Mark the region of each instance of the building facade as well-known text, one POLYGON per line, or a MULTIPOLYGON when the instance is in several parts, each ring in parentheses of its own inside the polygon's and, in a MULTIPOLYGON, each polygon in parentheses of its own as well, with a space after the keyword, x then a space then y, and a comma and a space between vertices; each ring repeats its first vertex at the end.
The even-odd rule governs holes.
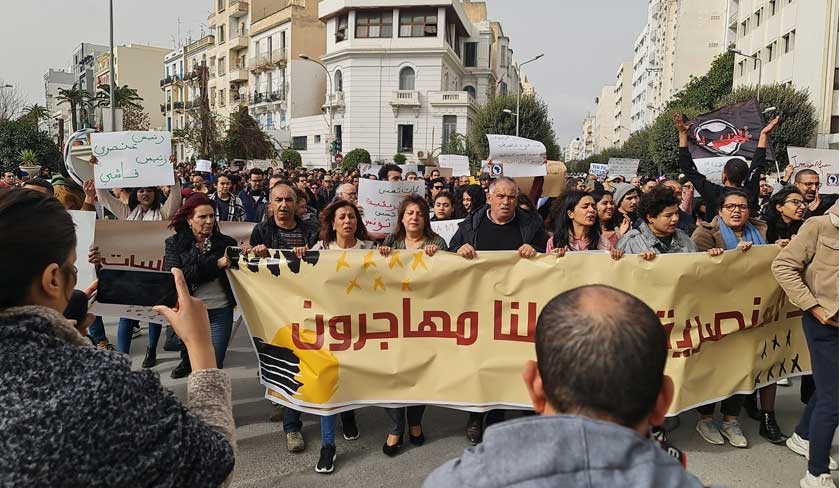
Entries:
POLYGON ((582 123, 580 141, 580 159, 585 159, 595 154, 596 143, 595 130, 595 115, 587 114, 582 123))
POLYGON ((514 93, 519 90, 519 75, 508 38, 504 34, 499 23, 488 20, 485 2, 438 0, 431 4, 408 0, 381 0, 366 3, 362 9, 352 0, 323 0, 319 6, 319 17, 326 26, 326 53, 321 57, 332 82, 331 91, 320 97, 332 112, 332 127, 320 116, 291 121, 294 147, 302 148, 305 164, 322 166, 328 164, 326 144, 332 136, 339 140, 344 153, 359 147, 368 150, 375 161, 391 162, 396 154, 403 154, 409 162, 417 162, 438 154, 455 133, 466 135, 478 106, 497 94, 514 93))
MULTIPOLYGON (((74 49, 71 67, 75 82, 79 88, 87 92, 91 98, 95 97, 97 85, 95 77, 96 71, 96 59, 102 54, 109 51, 108 46, 99 45, 88 43, 82 43, 74 49)), ((79 128, 90 127, 94 125, 93 113, 87 107, 77 106, 78 116, 79 128)))
POLYGON ((840 112, 838 108, 840 77, 838 70, 838 0, 817 1, 799 0, 731 0, 728 21, 729 36, 735 39, 735 48, 749 56, 758 56, 758 60, 736 55, 733 82, 734 87, 749 85, 780 83, 808 90, 810 98, 816 109, 818 122, 816 139, 813 144, 819 148, 837 148, 840 141, 840 112))
POLYGON ((188 95, 188 68, 185 57, 186 48, 182 47, 167 54, 163 60, 164 69, 163 76, 160 80, 160 86, 163 93, 163 102, 159 108, 165 119, 163 128, 168 131, 173 132, 172 139, 172 154, 176 156, 178 163, 185 160, 185 151, 183 139, 183 131, 187 125, 187 111, 191 109, 193 104, 188 95))
POLYGON ((612 146, 620 146, 628 139, 631 132, 632 122, 631 118, 632 112, 633 68, 633 63, 629 61, 620 65, 616 75, 616 81, 614 93, 614 107, 613 111, 614 125, 614 129, 612 137, 612 146))
POLYGON ((68 104, 63 104, 59 105, 57 99, 60 89, 70 89, 76 81, 76 79, 73 73, 62 69, 54 69, 50 68, 44 75, 45 106, 49 114, 49 118, 46 122, 46 129, 54 141, 59 141, 59 124, 57 120, 60 116, 64 121, 63 127, 64 133, 62 140, 67 140, 70 134, 70 109, 68 104))
MULTIPOLYGON (((128 44, 121 46, 116 46, 114 56, 114 68, 115 84, 120 87, 126 85, 130 88, 135 89, 142 100, 143 111, 149 115, 150 129, 157 130, 165 130, 166 126, 165 113, 160 107, 164 99, 160 84, 160 68, 166 55, 170 53, 168 49, 144 45, 128 44)), ((96 77, 95 82, 97 87, 110 84, 110 52, 105 52, 96 58, 96 77)))
POLYGON ((615 125, 616 85, 607 85, 602 88, 598 98, 596 98, 596 110, 594 124, 594 152, 597 153, 614 146, 615 125))
MULTIPOLYGON (((209 98, 212 111, 226 119, 248 105, 249 81, 248 62, 250 42, 250 30, 252 2, 245 0, 212 0, 213 12, 207 20, 215 45, 210 51, 208 60, 209 74, 209 98)), ((263 12, 261 5, 254 5, 255 11, 263 12)))

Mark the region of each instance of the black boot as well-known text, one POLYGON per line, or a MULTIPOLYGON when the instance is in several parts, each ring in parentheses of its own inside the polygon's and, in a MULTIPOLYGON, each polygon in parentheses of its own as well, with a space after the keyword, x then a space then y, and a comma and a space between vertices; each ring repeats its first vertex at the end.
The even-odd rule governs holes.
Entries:
POLYGON ((744 401, 743 406, 746 412, 750 418, 757 421, 762 422, 762 414, 757 404, 756 394, 754 391, 753 393, 746 395, 744 401))
POLYGON ((156 366, 156 350, 148 346, 146 354, 142 363, 142 367, 147 369, 156 366))
POLYGON ((759 429, 759 434, 773 444, 778 445, 784 444, 789 437, 783 434, 778 425, 775 418, 774 412, 770 412, 762 411, 759 429))

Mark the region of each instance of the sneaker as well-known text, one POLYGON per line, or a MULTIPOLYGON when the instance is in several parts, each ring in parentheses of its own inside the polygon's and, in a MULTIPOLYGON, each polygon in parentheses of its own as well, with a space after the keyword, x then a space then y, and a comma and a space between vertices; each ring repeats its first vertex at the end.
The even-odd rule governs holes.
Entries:
POLYGON ((324 445, 320 451, 320 457, 315 468, 315 472, 325 474, 332 473, 334 469, 334 463, 337 457, 335 445, 324 445))
POLYGON ((728 440, 733 447, 742 448, 748 448, 748 442, 742 431, 738 420, 732 421, 723 421, 721 425, 720 434, 728 440))
POLYGON ((759 434, 773 444, 778 445, 784 444, 788 437, 782 432, 775 418, 774 412, 762 412, 762 419, 759 425, 759 434))
POLYGON ((806 471, 805 476, 800 481, 800 488, 837 488, 832 479, 831 475, 827 473, 817 476, 812 475, 811 473, 806 471))
POLYGON ((142 335, 142 330, 139 324, 137 324, 133 326, 132 331, 132 338, 136 338, 142 335))
POLYGON ((110 343, 106 340, 104 340, 97 343, 95 345, 96 349, 99 350, 112 351, 116 351, 116 348, 110 343))
POLYGON ((348 415, 344 418, 342 418, 342 425, 343 435, 344 439, 350 441, 355 440, 359 438, 359 433, 355 418, 355 415, 348 415))
POLYGON ((714 419, 701 419, 697 422, 696 430, 704 440, 713 445, 724 445, 725 443, 720 431, 715 423, 714 419))
POLYGON ((778 386, 789 387, 791 386, 791 383, 789 379, 787 378, 783 378, 776 383, 778 386))
MULTIPOLYGON (((802 438, 796 433, 794 432, 787 440, 785 444, 793 452, 804 457, 809 460, 809 441, 802 438)), ((829 456, 829 468, 832 472, 838 470, 838 464, 836 460, 829 456)))
POLYGON ((291 432, 286 434, 287 450, 290 452, 300 452, 304 451, 305 447, 305 442, 303 437, 300 432, 291 432))

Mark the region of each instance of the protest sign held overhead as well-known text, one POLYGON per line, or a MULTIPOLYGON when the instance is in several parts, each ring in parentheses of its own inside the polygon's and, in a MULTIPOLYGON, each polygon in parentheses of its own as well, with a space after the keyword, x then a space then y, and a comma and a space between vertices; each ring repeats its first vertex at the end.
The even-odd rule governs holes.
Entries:
POLYGON ((195 170, 195 171, 200 172, 211 172, 212 165, 212 161, 200 159, 196 161, 195 170))
POLYGON ((590 163, 589 173, 594 175, 600 179, 605 179, 607 176, 609 165, 596 163, 590 163))
POLYGON ((640 159, 618 158, 610 158, 608 162, 608 178, 612 179, 617 176, 623 176, 628 181, 637 175, 640 162, 640 159))
POLYGON ((368 231, 376 233, 391 233, 396 229, 399 205, 406 196, 413 194, 423 195, 425 191, 425 182, 421 180, 413 181, 397 181, 393 182, 364 179, 359 179, 358 201, 363 210, 363 220, 368 231))
POLYGON ((107 189, 112 188, 131 188, 170 185, 174 183, 173 165, 170 161, 171 149, 171 133, 162 131, 125 131, 127 132, 91 133, 91 149, 98 162, 94 167, 94 178, 97 188, 107 189))
POLYGON ((488 161, 504 166, 504 176, 511 177, 544 176, 546 172, 546 165, 547 155, 545 145, 541 142, 524 138, 506 135, 487 134, 489 149, 488 161))
POLYGON ((840 156, 837 150, 793 147, 789 146, 787 149, 789 158, 789 163, 794 167, 793 178, 800 171, 804 169, 811 169, 819 174, 821 186, 818 192, 824 194, 838 194, 838 173, 838 158, 840 156))
POLYGON ((445 154, 438 157, 438 163, 441 168, 452 168, 452 176, 461 176, 470 175, 469 158, 466 156, 445 154))
MULTIPOLYGON (((758 102, 753 99, 744 102, 727 106, 715 111, 700 115, 694 120, 688 133, 689 139, 689 149, 693 159, 716 157, 740 157, 751 161, 756 149, 761 131, 765 124, 763 120, 758 102)), ((775 160, 772 150, 772 145, 768 145, 767 152, 767 160, 775 160)))

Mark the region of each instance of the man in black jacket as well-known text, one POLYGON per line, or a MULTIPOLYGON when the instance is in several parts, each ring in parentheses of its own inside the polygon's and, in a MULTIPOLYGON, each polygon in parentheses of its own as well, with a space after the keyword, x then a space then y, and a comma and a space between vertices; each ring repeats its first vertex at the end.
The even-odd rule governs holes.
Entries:
MULTIPOLYGON (((461 223, 449 246, 449 251, 454 252, 467 259, 477 258, 477 251, 493 251, 516 250, 522 258, 532 258, 539 252, 544 252, 548 237, 545 231, 544 225, 538 214, 531 214, 519 208, 517 204, 518 188, 515 182, 509 178, 500 178, 493 181, 489 187, 488 204, 472 213, 461 223)), ((467 438, 474 444, 480 443, 482 438, 484 413, 471 413, 466 428, 467 438)), ((492 410, 487 415, 487 425, 504 421, 504 410, 492 410)))
POLYGON ((758 217, 759 209, 760 178, 769 166, 766 157, 766 150, 769 136, 780 121, 780 116, 776 117, 762 129, 752 163, 749 167, 743 160, 735 158, 728 160, 723 169, 722 178, 723 186, 708 181, 705 175, 698 171, 688 148, 688 133, 690 126, 678 112, 674 117, 674 122, 679 134, 679 161, 680 170, 700 194, 706 206, 706 219, 709 223, 718 213, 718 199, 730 188, 742 189, 749 197, 748 202, 751 216, 758 217))
POLYGON ((272 216, 254 227, 250 239, 251 252, 260 257, 265 257, 269 256, 268 249, 285 249, 289 250, 299 247, 311 248, 318 241, 318 229, 308 225, 296 215, 297 207, 297 196, 295 191, 288 183, 278 183, 270 191, 269 207, 272 216))

